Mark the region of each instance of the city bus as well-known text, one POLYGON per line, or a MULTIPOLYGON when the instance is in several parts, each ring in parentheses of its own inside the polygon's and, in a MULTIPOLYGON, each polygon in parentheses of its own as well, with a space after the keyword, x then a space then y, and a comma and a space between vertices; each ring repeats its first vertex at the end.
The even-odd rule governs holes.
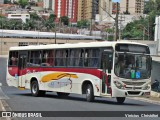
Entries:
POLYGON ((94 100, 95 97, 105 97, 116 98, 118 103, 123 103, 126 97, 142 97, 150 95, 151 87, 151 71, 152 59, 150 55, 150 51, 147 45, 134 42, 123 42, 119 41, 111 42, 104 41, 104 42, 77 43, 69 44, 70 43, 62 44, 54 44, 46 45, 28 46, 12 47, 9 49, 7 75, 7 84, 18 88, 22 90, 25 89, 30 89, 32 95, 36 97, 40 96, 44 96, 46 92, 56 92, 58 96, 63 97, 67 97, 70 93, 81 94, 85 94, 86 100, 90 102, 94 100))

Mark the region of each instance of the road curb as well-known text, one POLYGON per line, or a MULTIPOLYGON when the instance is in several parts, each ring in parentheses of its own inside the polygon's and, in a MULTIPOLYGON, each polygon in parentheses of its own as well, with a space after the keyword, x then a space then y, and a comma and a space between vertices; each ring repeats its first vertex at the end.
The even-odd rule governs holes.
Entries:
POLYGON ((135 98, 130 98, 132 99, 142 101, 142 102, 146 102, 154 104, 160 105, 160 101, 150 100, 146 98, 142 98, 134 97, 135 98))
POLYGON ((156 98, 160 99, 160 93, 153 91, 151 91, 151 95, 150 93, 151 99, 150 98, 140 97, 134 97, 130 99, 132 99, 141 101, 146 102, 153 103, 151 104, 156 104, 160 105, 160 101, 158 101, 153 99, 158 99, 156 98))

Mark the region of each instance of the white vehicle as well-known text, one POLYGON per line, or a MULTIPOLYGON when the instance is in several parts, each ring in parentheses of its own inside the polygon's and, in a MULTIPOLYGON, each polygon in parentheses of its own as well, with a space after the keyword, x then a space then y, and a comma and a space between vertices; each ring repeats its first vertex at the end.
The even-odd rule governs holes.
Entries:
POLYGON ((93 101, 95 97, 117 97, 117 102, 122 103, 124 102, 126 97, 141 96, 146 96, 150 95, 151 87, 150 88, 151 78, 151 67, 152 61, 150 55, 150 51, 148 46, 143 44, 131 42, 92 42, 90 43, 64 44, 41 45, 35 46, 11 47, 9 51, 8 67, 7 74, 7 82, 9 86, 14 86, 21 89, 31 89, 32 96, 43 96, 48 91, 52 91, 56 92, 60 96, 67 96, 70 94, 68 93, 86 94, 87 101, 93 101))

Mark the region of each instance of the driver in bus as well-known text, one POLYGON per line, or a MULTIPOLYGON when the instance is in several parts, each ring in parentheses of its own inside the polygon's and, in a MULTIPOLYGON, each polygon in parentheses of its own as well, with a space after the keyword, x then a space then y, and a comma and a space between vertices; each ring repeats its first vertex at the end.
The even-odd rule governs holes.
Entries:
POLYGON ((128 65, 128 68, 131 69, 135 68, 135 62, 134 57, 131 57, 128 65))
POLYGON ((125 72, 125 76, 126 78, 130 78, 131 72, 131 70, 135 70, 135 60, 133 56, 131 56, 128 62, 127 68, 125 72))

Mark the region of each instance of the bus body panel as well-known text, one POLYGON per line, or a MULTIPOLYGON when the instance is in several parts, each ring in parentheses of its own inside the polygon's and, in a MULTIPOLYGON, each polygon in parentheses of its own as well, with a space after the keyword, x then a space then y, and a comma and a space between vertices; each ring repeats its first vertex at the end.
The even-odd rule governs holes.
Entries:
MULTIPOLYGON (((18 79, 16 80, 11 71, 10 72, 9 74, 12 74, 8 76, 8 84, 10 84, 12 86, 18 87, 19 82, 18 81, 21 80, 22 77, 26 79, 23 79, 22 84, 25 84, 24 88, 30 89, 31 82, 32 78, 34 78, 38 81, 40 90, 50 91, 61 92, 73 93, 82 94, 82 83, 86 81, 90 81, 92 83, 95 97, 96 96, 100 96, 100 88, 101 90, 100 83, 101 85, 100 72, 102 71, 99 71, 99 77, 97 77, 98 75, 83 73, 84 69, 78 71, 82 73, 74 72, 62 72, 68 70, 64 69, 63 70, 63 71, 55 71, 53 70, 56 68, 48 68, 49 69, 48 71, 46 70, 47 68, 44 68, 45 69, 43 72, 43 68, 27 68, 27 74, 23 74, 19 76, 16 77, 20 79, 18 80, 18 79), (53 71, 51 71, 52 69, 53 71)), ((98 70, 95 71, 98 72, 98 70)), ((93 69, 92 71, 94 71, 93 69)), ((70 69, 71 71, 71 68, 70 69)))
MULTIPOLYGON (((31 51, 37 51, 50 50, 54 50, 54 57, 55 55, 55 51, 60 49, 80 49, 87 48, 85 49, 94 48, 100 48, 102 47, 99 57, 100 57, 100 62, 102 55, 102 51, 105 52, 110 52, 113 56, 112 66, 111 70, 108 70, 100 68, 100 64, 99 67, 95 68, 90 68, 83 65, 83 67, 68 67, 56 66, 56 68, 53 64, 52 67, 42 67, 42 65, 40 65, 36 67, 32 67, 25 65, 27 66, 24 71, 23 73, 23 67, 21 72, 18 71, 19 69, 13 66, 9 66, 8 68, 7 75, 7 82, 9 86, 22 87, 26 87, 24 88, 30 89, 31 81, 34 77, 38 82, 40 91, 41 90, 49 91, 62 92, 73 93, 82 94, 82 85, 84 81, 89 81, 92 83, 94 92, 94 96, 113 97, 127 97, 142 96, 151 91, 151 88, 147 89, 141 89, 151 82, 150 78, 146 79, 137 79, 137 81, 132 80, 134 79, 121 78, 115 75, 115 64, 117 51, 115 51, 115 47, 117 43, 123 43, 132 45, 140 45, 144 47, 148 47, 147 45, 131 42, 95 42, 93 43, 83 43, 73 44, 55 45, 33 46, 17 47, 13 47, 9 50, 12 51, 27 51, 29 52, 25 55, 27 56, 30 52, 31 55, 31 51), (133 84, 129 85, 125 84, 124 83, 124 81, 131 82, 138 82, 136 83, 143 81, 144 83, 143 85, 139 86, 133 84), (125 89, 118 88, 115 84, 116 81, 121 83, 123 84, 125 88, 125 89), (111 77, 110 82, 111 83, 108 83, 109 79, 109 75, 111 77), (107 49, 113 47, 113 51, 109 49, 107 49), (110 93, 106 92, 108 89, 109 88, 110 93), (105 85, 105 90, 103 87, 104 83, 105 85), (102 90, 103 88, 105 92, 103 92, 102 90), (140 89, 136 88, 140 87, 140 89), (106 49, 103 48, 106 47, 106 49), (112 72, 107 72, 110 71, 112 72)), ((121 49, 126 48, 123 46, 119 51, 119 53, 121 49)), ((54 61, 55 63, 55 57, 52 62, 54 61)), ((122 53, 126 55, 126 52, 122 53)), ((140 54, 145 54, 143 53, 137 53, 140 54)), ((136 51, 135 54, 137 54, 136 51)), ((36 60, 38 60, 37 57, 36 60)))

